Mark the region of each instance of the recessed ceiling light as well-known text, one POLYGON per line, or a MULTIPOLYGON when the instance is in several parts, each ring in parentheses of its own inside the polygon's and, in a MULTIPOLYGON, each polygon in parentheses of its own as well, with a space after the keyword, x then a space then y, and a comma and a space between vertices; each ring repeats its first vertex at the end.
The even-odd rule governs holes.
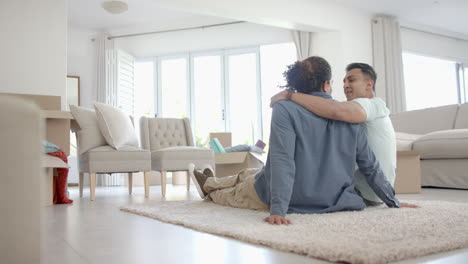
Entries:
POLYGON ((128 10, 128 5, 126 2, 120 1, 106 1, 102 3, 102 8, 112 14, 119 14, 124 12, 128 10))

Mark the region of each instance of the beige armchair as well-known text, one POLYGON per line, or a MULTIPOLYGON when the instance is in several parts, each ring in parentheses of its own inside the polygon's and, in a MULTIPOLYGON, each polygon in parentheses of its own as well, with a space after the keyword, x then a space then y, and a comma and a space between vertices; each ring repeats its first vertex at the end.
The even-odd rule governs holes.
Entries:
POLYGON ((78 150, 80 197, 83 195, 83 183, 84 173, 88 173, 90 177, 90 198, 93 202, 95 198, 96 174, 99 173, 107 174, 120 173, 128 173, 128 182, 129 194, 132 194, 132 186, 133 172, 144 172, 145 197, 149 197, 149 173, 151 170, 151 153, 147 150, 130 146, 125 146, 119 149, 115 149, 107 144, 100 131, 97 124, 96 115, 93 110, 81 107, 71 106, 72 113, 75 118, 72 122, 71 127, 72 131, 76 133, 78 150))
MULTIPOLYGON (((161 118, 150 118, 142 117, 140 120, 141 143, 143 148, 151 151, 151 164, 152 170, 160 172, 161 176, 161 182, 162 196, 165 197, 166 191, 166 172, 171 171, 187 171, 189 163, 193 163, 197 169, 214 168, 214 152, 210 149, 195 147, 189 119, 161 118)), ((187 190, 190 190, 190 177, 187 173, 187 190)))

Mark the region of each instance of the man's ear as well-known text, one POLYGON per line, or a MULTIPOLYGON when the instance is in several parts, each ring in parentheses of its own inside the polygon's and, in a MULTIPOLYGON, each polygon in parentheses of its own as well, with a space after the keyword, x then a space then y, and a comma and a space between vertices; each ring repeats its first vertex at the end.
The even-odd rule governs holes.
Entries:
POLYGON ((374 82, 375 84, 374 80, 373 80, 369 78, 369 79, 366 86, 366 90, 371 91, 369 92, 373 92, 374 82))
POLYGON ((330 94, 332 93, 332 91, 331 82, 329 81, 325 81, 322 87, 323 92, 330 94))

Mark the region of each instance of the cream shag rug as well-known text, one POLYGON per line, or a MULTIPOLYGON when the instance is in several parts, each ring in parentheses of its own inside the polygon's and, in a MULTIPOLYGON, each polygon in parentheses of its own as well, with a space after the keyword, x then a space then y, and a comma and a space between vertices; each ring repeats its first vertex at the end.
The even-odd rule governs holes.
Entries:
POLYGON ((399 209, 391 209, 384 206, 370 208, 363 211, 305 215, 297 214, 286 215, 293 223, 288 226, 274 226, 261 221, 269 212, 233 208, 220 206, 208 201, 167 201, 148 205, 134 205, 120 208, 121 210, 201 231, 233 238, 247 242, 266 246, 279 250, 295 253, 329 261, 353 263, 386 263, 451 250, 468 247, 468 204, 433 201, 408 201, 423 207, 418 209, 403 208, 399 209))

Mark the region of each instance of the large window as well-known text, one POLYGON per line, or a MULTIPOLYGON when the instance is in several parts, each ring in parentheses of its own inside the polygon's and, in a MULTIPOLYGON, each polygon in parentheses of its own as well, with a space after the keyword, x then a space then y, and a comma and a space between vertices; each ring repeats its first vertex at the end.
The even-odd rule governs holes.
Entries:
POLYGON ((135 64, 135 102, 137 102, 135 105, 135 116, 154 116, 154 98, 155 100, 154 91, 155 84, 154 79, 154 74, 155 70, 154 63, 151 59, 151 61, 142 61, 135 64))
POLYGON ((194 55, 192 60, 193 74, 193 120, 196 144, 199 146, 205 146, 210 132, 225 131, 224 104, 223 96, 222 61, 222 56, 218 54, 194 55))
POLYGON ((460 83, 460 87, 462 87, 465 89, 460 89, 460 96, 461 102, 468 102, 468 94, 467 96, 468 90, 468 67, 460 67, 459 69, 460 83))
POLYGON ((406 106, 407 110, 412 110, 466 102, 465 92, 466 82, 461 81, 464 77, 464 69, 459 62, 424 56, 404 52, 403 57, 406 96, 406 106))
POLYGON ((281 43, 279 44, 266 45, 260 47, 261 61, 260 60, 261 68, 261 77, 262 111, 263 141, 269 143, 271 117, 270 98, 272 96, 280 91, 280 87, 286 84, 282 73, 286 70, 286 66, 292 64, 297 60, 296 49, 294 43, 281 43))
POLYGON ((285 70, 287 65, 293 63, 296 59, 296 51, 293 42, 241 49, 221 50, 198 53, 189 53, 168 57, 147 58, 137 64, 137 83, 135 88, 139 93, 148 95, 139 98, 136 103, 139 108, 146 109, 153 106, 153 111, 139 111, 140 114, 153 116, 175 118, 190 117, 197 146, 207 146, 209 132, 232 132, 232 145, 243 144, 254 144, 258 138, 268 142, 271 115, 270 98, 273 94, 279 91, 278 86, 284 83, 282 74, 285 70), (146 90, 153 85, 152 94, 146 90))
POLYGON ((228 93, 229 109, 228 114, 230 122, 228 127, 232 134, 232 141, 234 145, 239 144, 255 144, 256 140, 261 138, 260 132, 261 130, 259 112, 259 76, 257 64, 258 56, 258 52, 247 52, 249 53, 232 54, 227 56, 228 64, 228 69, 227 73, 228 81, 228 93))
POLYGON ((187 71, 188 63, 187 58, 183 57, 184 58, 175 58, 161 59, 159 65, 160 72, 158 82, 159 80, 160 94, 159 98, 164 100, 158 100, 159 107, 157 112, 163 117, 181 118, 188 117, 188 91, 189 93, 188 84, 189 84, 187 71))

